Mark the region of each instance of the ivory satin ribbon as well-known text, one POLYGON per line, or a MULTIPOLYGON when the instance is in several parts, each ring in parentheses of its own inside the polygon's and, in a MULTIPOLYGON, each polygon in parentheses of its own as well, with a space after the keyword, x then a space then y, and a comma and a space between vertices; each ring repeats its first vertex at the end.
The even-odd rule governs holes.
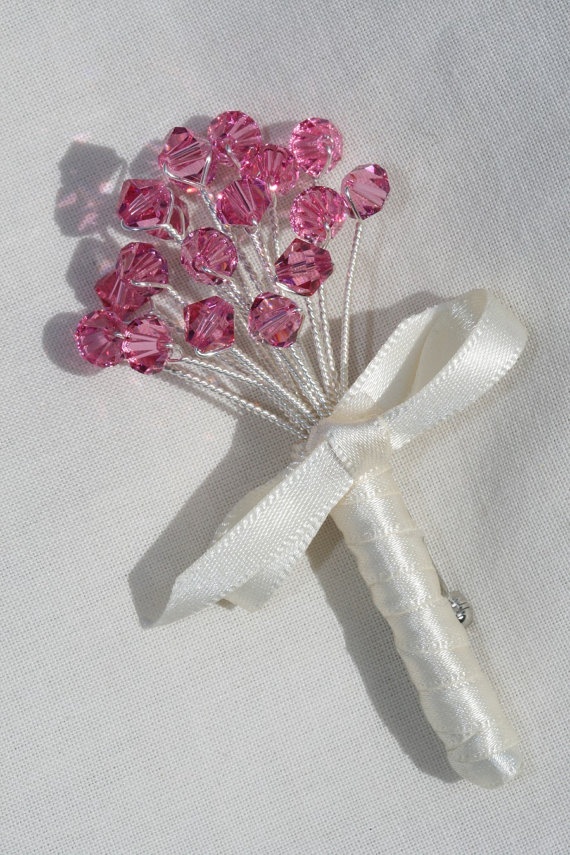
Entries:
POLYGON ((446 747, 450 764, 461 776, 485 787, 494 787, 516 776, 521 763, 519 742, 502 710, 491 685, 481 670, 469 646, 468 637, 440 589, 439 580, 423 539, 410 517, 391 474, 390 453, 478 399, 512 367, 525 346, 526 330, 508 309, 487 291, 477 290, 404 320, 327 418, 315 425, 298 461, 267 484, 243 497, 226 519, 215 543, 176 580, 167 606, 155 625, 178 620, 224 598, 253 611, 263 605, 298 560, 329 513, 341 530, 378 607, 393 629, 396 646, 418 691, 424 714, 446 747))

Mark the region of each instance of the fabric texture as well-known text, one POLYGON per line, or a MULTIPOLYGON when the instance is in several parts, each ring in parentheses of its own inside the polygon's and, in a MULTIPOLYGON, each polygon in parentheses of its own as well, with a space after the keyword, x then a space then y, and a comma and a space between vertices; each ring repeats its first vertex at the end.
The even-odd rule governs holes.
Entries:
MULTIPOLYGON (((569 672, 567 616, 568 266, 568 11, 565 3, 527 0, 444 2, 229 2, 194 7, 180 1, 25 4, 2 3, 3 272, 2 519, 1 630, 0 852, 13 855, 48 853, 176 855, 414 853, 562 853, 568 852, 569 672), (393 190, 383 212, 366 225, 356 272, 350 382, 355 379, 404 317, 474 288, 488 288, 512 308, 529 332, 529 343, 514 369, 480 402, 398 451, 393 474, 448 587, 462 590, 475 609, 469 640, 520 737, 526 761, 520 780, 492 792, 475 788, 449 771, 443 748, 425 721, 390 634, 333 522, 328 519, 295 569, 266 607, 255 613, 217 606, 164 628, 144 629, 139 619, 150 608, 159 614, 175 578, 206 549, 225 514, 242 495, 277 474, 290 460, 291 440, 278 428, 218 406, 174 382, 116 368, 98 372, 79 360, 70 335, 80 316, 96 305, 92 285, 126 238, 114 227, 115 186, 120 174, 148 175, 158 141, 177 123, 203 132, 210 118, 225 109, 243 109, 258 119, 275 142, 286 142, 295 122, 310 115, 330 118, 344 133, 345 153, 330 182, 356 164, 376 161, 387 169, 393 190)), ((331 313, 338 320, 350 235, 347 229, 331 245, 337 270, 330 281, 331 313)))

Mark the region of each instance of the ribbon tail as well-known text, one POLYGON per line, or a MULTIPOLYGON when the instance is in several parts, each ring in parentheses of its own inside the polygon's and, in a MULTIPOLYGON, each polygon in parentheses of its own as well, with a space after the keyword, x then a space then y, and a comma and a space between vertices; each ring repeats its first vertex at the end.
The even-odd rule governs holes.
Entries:
POLYGON ((326 441, 320 445, 277 484, 193 564, 177 578, 165 610, 153 625, 162 625, 178 620, 222 599, 232 598, 232 593, 246 585, 243 605, 251 609, 260 607, 285 577, 308 546, 330 511, 350 489, 353 481, 326 441))

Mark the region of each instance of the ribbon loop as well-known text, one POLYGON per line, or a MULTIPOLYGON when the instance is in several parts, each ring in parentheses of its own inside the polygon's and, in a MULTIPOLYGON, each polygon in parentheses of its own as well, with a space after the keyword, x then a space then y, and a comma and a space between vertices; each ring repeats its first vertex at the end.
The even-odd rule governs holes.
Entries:
POLYGON ((363 473, 386 466, 390 448, 396 449, 475 401, 510 369, 525 346, 526 330, 507 308, 486 291, 478 290, 415 315, 402 322, 328 417, 316 425, 306 445, 304 460, 253 494, 231 514, 232 524, 216 543, 176 580, 167 607, 156 623, 162 624, 177 620, 225 597, 249 609, 259 608, 290 571, 332 509, 339 503, 363 473))

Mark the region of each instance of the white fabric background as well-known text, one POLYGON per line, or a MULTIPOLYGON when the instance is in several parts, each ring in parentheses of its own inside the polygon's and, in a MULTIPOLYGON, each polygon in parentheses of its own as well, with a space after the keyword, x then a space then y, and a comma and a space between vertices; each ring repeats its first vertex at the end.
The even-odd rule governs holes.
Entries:
MULTIPOLYGON (((568 608, 566 523, 568 327, 568 11, 564 0, 366 1, 333 4, 306 0, 201 3, 64 0, 33 4, 3 0, 1 127, 3 160, 2 491, 0 851, 9 855, 49 853, 312 853, 551 853, 568 851, 568 608), (399 454, 395 472, 444 576, 472 600, 477 614, 470 637, 527 747, 525 777, 507 788, 489 793, 454 779, 424 720, 388 635, 332 522, 327 522, 293 576, 266 609, 255 615, 216 607, 185 622, 155 631, 141 630, 134 602, 171 578, 204 549, 220 519, 241 494, 277 471, 288 460, 288 442, 278 429, 232 414, 169 382, 120 369, 98 372, 79 362, 69 335, 86 306, 95 307, 91 286, 118 236, 107 229, 115 197, 99 195, 121 158, 143 171, 144 144, 187 120, 202 131, 209 116, 234 108, 247 110, 284 139, 294 122, 309 115, 327 115, 345 132, 345 167, 372 160, 383 163, 392 179, 391 203, 366 232, 355 297, 354 377, 403 316, 449 296, 483 285, 502 295, 529 327, 530 343, 517 368, 484 401, 399 454)), ((347 251, 348 233, 334 244, 338 259, 347 251)))

